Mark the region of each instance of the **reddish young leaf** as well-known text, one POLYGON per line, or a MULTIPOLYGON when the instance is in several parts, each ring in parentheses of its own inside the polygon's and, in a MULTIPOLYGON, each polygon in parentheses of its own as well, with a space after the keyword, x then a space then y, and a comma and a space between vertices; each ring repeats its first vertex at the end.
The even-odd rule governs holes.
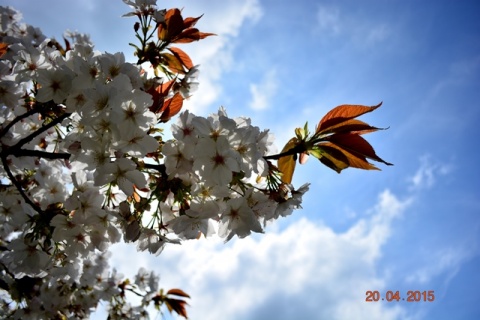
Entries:
POLYGON ((326 131, 330 128, 348 120, 355 118, 366 113, 371 112, 380 107, 382 103, 372 107, 360 105, 341 105, 336 107, 327 113, 320 121, 316 129, 316 133, 322 133, 326 131))
POLYGON ((360 155, 365 157, 376 161, 381 162, 387 165, 393 165, 385 161, 377 156, 372 146, 363 138, 357 134, 347 133, 345 134, 335 134, 328 137, 328 141, 329 141, 343 149, 344 149, 351 153, 356 155, 360 155))
POLYGON ((0 57, 2 57, 7 51, 9 44, 5 43, 0 43, 0 57))
POLYGON ((379 130, 384 130, 381 128, 374 127, 360 120, 356 119, 350 119, 331 126, 326 129, 322 130, 321 134, 340 133, 346 133, 350 132, 351 133, 364 134, 372 132, 379 130))
POLYGON ((150 105, 149 110, 155 113, 158 113, 162 111, 163 110, 161 110, 164 104, 164 100, 170 90, 174 84, 176 79, 173 79, 169 81, 161 84, 156 87, 152 87, 146 92, 148 93, 152 96, 153 102, 151 106, 150 105))
MULTIPOLYGON (((355 154, 348 151, 330 142, 320 144, 321 148, 325 150, 325 149, 330 150, 335 149, 342 154, 341 158, 348 164, 348 167, 352 167, 367 170, 380 170, 372 164, 367 161, 365 157, 359 154, 355 154)), ((330 151, 330 153, 333 157, 334 153, 330 151)))
POLYGON ((135 202, 139 203, 141 200, 141 198, 139 194, 137 193, 135 185, 134 185, 133 200, 134 198, 135 202))
MULTIPOLYGON (((295 167, 296 163, 295 159, 293 155, 288 155, 290 156, 285 156, 278 159, 277 165, 279 170, 282 174, 281 180, 286 184, 290 184, 292 180, 295 167)), ((282 153, 286 152, 296 146, 298 140, 295 136, 286 144, 282 150, 282 153)))
POLYGON ((162 63, 168 67, 172 72, 177 73, 184 74, 185 72, 182 62, 173 54, 166 53, 162 53, 161 55, 162 63))
POLYGON ((182 50, 176 47, 169 47, 168 50, 172 52, 175 57, 188 69, 191 69, 193 66, 193 64, 189 56, 182 50))
POLYGON ((168 31, 168 39, 172 39, 182 32, 183 31, 185 27, 184 26, 183 19, 181 15, 181 11, 177 8, 173 8, 168 10, 165 15, 165 21, 167 25, 168 31))
POLYGON ((66 52, 72 50, 70 42, 65 38, 63 38, 63 39, 65 43, 65 50, 66 52))
POLYGON ((184 29, 193 27, 197 23, 199 19, 203 17, 203 13, 201 16, 195 18, 191 17, 188 17, 184 19, 184 29))
POLYGON ((165 304, 166 304, 168 309, 170 312, 174 311, 179 315, 185 318, 186 319, 188 319, 187 310, 186 312, 185 305, 189 305, 186 301, 182 300, 169 298, 167 297, 165 300, 165 304))
POLYGON ((159 23, 157 29, 157 35, 159 40, 163 41, 167 41, 168 39, 168 30, 166 22, 161 22, 163 23, 159 23))
POLYGON ((324 143, 317 145, 321 154, 321 156, 319 159, 323 164, 330 168, 339 173, 344 169, 349 167, 348 159, 342 152, 335 148, 327 144, 324 143))
POLYGON ((183 105, 183 98, 179 92, 177 92, 173 97, 165 101, 163 106, 161 110, 163 112, 161 115, 161 122, 166 122, 172 117, 180 112, 183 105))
POLYGON ((188 28, 170 41, 173 43, 188 43, 206 38, 206 37, 216 35, 212 33, 204 33, 195 28, 188 28))
POLYGON ((167 295, 171 294, 172 295, 182 296, 183 297, 190 298, 190 297, 187 293, 186 294, 183 290, 174 288, 175 289, 170 289, 167 293, 167 295))
POLYGON ((158 92, 162 95, 167 97, 168 93, 175 83, 176 79, 177 78, 175 78, 171 80, 161 84, 161 85, 157 87, 158 92))

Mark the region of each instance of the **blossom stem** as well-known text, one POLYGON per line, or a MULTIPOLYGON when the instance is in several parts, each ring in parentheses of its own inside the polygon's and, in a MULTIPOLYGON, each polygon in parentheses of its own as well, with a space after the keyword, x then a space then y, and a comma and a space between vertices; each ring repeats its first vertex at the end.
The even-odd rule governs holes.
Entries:
POLYGON ((144 297, 145 296, 131 288, 125 288, 125 290, 129 291, 140 297, 144 297))

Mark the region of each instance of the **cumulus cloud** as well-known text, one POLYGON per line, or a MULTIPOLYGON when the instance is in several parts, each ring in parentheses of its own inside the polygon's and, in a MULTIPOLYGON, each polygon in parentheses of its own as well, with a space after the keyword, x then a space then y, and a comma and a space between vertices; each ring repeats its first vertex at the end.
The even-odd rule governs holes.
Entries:
POLYGON ((270 107, 270 101, 276 93, 278 85, 277 74, 276 69, 271 69, 264 75, 260 83, 250 85, 250 91, 252 98, 249 104, 250 108, 257 110, 264 110, 270 107))
POLYGON ((342 319, 404 319, 405 312, 400 305, 370 304, 365 302, 365 291, 370 290, 383 290, 386 284, 377 267, 382 247, 390 236, 392 223, 409 206, 410 200, 402 200, 387 190, 380 194, 378 202, 367 216, 342 233, 335 233, 331 228, 304 218, 292 224, 284 230, 269 231, 265 234, 231 242, 226 245, 219 239, 186 242, 179 247, 168 247, 160 257, 132 259, 132 254, 118 246, 115 263, 124 274, 135 272, 139 267, 152 267, 161 274, 163 288, 180 287, 192 295, 190 314, 192 319, 342 319))
MULTIPOLYGON (((169 1, 165 5, 179 7, 185 6, 184 13, 185 16, 198 16, 204 13, 204 18, 200 20, 197 26, 201 31, 215 33, 217 36, 210 37, 197 43, 191 43, 186 51, 192 59, 194 63, 200 65, 199 88, 185 104, 189 109, 195 113, 204 113, 218 97, 222 90, 222 74, 233 66, 233 51, 235 47, 235 38, 238 36, 245 24, 257 22, 262 15, 262 9, 258 0, 237 1, 231 0, 212 0, 210 1, 197 1, 189 2, 169 1)), ((219 105, 213 108, 218 109, 219 105)))

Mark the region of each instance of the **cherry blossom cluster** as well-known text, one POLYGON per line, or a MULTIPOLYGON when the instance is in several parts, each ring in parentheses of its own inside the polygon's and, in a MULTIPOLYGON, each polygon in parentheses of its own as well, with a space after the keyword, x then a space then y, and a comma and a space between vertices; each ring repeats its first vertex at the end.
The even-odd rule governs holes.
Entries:
MULTIPOLYGON (((171 128, 173 139, 163 141, 163 134, 166 111, 156 106, 159 102, 155 94, 167 81, 174 81, 163 97, 163 102, 179 93, 183 99, 189 97, 196 84, 197 66, 174 76, 168 71, 165 79, 144 71, 144 64, 126 62, 123 53, 102 53, 95 50, 87 35, 71 32, 65 33, 65 45, 44 36, 40 30, 21 22, 21 14, 13 8, 0 7, 0 156, 0 285, 1 317, 47 319, 69 317, 86 318, 101 300, 110 303, 110 318, 140 318, 148 316, 145 310, 149 303, 166 304, 181 315, 182 302, 158 291, 158 276, 141 268, 133 283, 109 268, 109 245, 120 241, 135 242, 138 248, 158 255, 167 244, 217 233, 227 241, 236 235, 241 239, 253 232, 262 232, 267 222, 289 214, 300 206, 303 194, 309 189, 307 184, 295 191, 292 185, 281 182, 281 174, 271 160, 275 160, 272 134, 252 125, 249 118, 229 118, 223 108, 208 117, 197 116, 187 111, 180 113, 171 128), (132 306, 125 297, 129 291, 143 297, 139 306, 132 306)), ((134 10, 127 14, 157 26, 165 21, 165 10, 158 10, 154 0, 123 1, 134 10)), ((187 297, 180 289, 174 289, 170 294, 187 297)), ((149 32, 144 25, 139 32, 149 32)))
POLYGON ((176 124, 172 125, 172 133, 175 139, 167 141, 162 148, 165 159, 166 172, 171 180, 176 179, 189 188, 189 200, 184 208, 177 208, 178 212, 171 215, 172 219, 168 220, 168 226, 183 239, 193 239, 198 237, 199 233, 209 236, 215 232, 213 221, 219 221, 218 233, 228 241, 235 235, 242 238, 253 232, 262 232, 262 226, 268 221, 287 215, 300 206, 302 194, 308 189, 307 185, 296 191, 290 190, 291 186, 284 185, 280 188, 268 185, 270 177, 269 164, 264 157, 272 147, 273 137, 268 131, 262 131, 257 127, 251 125, 250 119, 244 117, 232 119, 228 117, 222 107, 218 112, 207 118, 196 116, 186 111, 179 116, 176 124))

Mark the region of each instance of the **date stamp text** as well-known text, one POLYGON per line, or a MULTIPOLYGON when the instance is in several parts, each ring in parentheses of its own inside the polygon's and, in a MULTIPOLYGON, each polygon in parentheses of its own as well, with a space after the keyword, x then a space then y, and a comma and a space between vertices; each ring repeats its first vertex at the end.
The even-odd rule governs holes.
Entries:
POLYGON ((372 302, 385 301, 390 302, 394 301, 419 302, 433 302, 435 299, 434 290, 425 291, 413 290, 407 291, 407 295, 401 295, 399 291, 387 291, 383 294, 376 290, 374 291, 366 291, 366 295, 365 302, 372 302))

